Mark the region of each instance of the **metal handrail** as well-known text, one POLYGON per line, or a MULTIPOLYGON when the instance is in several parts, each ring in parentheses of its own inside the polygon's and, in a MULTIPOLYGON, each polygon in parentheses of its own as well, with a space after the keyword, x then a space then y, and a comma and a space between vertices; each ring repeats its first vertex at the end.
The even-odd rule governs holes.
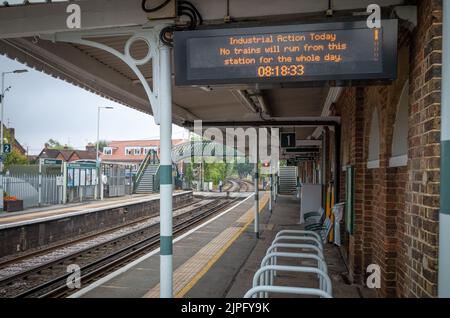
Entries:
POLYGON ((149 151, 139 167, 139 168, 136 174, 135 185, 137 185, 138 184, 148 165, 149 161, 151 157, 151 152, 149 151))
POLYGON ((283 230, 279 232, 278 232, 275 237, 276 238, 285 234, 293 234, 306 235, 310 235, 315 237, 319 240, 321 241, 322 239, 320 236, 320 235, 313 231, 301 230, 283 230))
POLYGON ((319 289, 307 288, 296 287, 274 286, 259 286, 251 289, 244 295, 244 298, 250 298, 254 295, 263 292, 281 293, 286 294, 308 295, 313 296, 319 296, 323 298, 332 298, 332 296, 324 291, 319 289))
POLYGON ((271 245, 268 249, 266 253, 266 255, 273 252, 277 252, 279 247, 280 248, 286 248, 305 249, 310 249, 315 251, 320 258, 324 259, 323 251, 316 246, 311 244, 304 244, 284 243, 276 243, 271 245))
POLYGON ((322 276, 323 280, 325 284, 325 292, 331 296, 332 294, 332 287, 331 280, 327 274, 323 271, 316 268, 310 267, 292 266, 288 266, 271 265, 265 266, 260 268, 255 274, 253 278, 253 283, 252 288, 257 287, 259 283, 260 277, 263 274, 267 271, 283 271, 292 272, 309 273, 313 273, 322 276))
POLYGON ((307 241, 316 243, 318 247, 322 250, 323 250, 323 245, 322 241, 314 237, 302 236, 277 236, 272 243, 272 245, 278 243, 278 242, 283 240, 287 240, 303 241, 307 241))
MULTIPOLYGON (((326 264, 324 260, 317 255, 308 253, 296 253, 276 252, 266 254, 261 263, 261 267, 274 264, 273 261, 279 257, 292 258, 297 258, 302 260, 305 259, 312 259, 317 261, 318 269, 323 271, 328 275, 328 269, 326 264)), ((273 275, 273 271, 267 271, 260 281, 260 285, 273 285, 273 281, 274 279, 273 275)), ((324 286, 322 277, 319 275, 320 283, 320 287, 322 290, 324 286)))
MULTIPOLYGON (((316 251, 319 257, 320 257, 324 260, 323 250, 316 246, 316 245, 309 244, 305 244, 285 243, 272 243, 272 244, 268 249, 266 252, 266 255, 273 252, 278 252, 278 248, 280 247, 287 248, 306 249, 310 249, 316 251)), ((272 274, 276 275, 276 271, 272 274)), ((275 264, 273 265, 276 265, 276 261, 275 264)))
POLYGON ((153 188, 153 192, 159 192, 160 188, 160 166, 158 166, 156 171, 154 175, 152 176, 153 188))

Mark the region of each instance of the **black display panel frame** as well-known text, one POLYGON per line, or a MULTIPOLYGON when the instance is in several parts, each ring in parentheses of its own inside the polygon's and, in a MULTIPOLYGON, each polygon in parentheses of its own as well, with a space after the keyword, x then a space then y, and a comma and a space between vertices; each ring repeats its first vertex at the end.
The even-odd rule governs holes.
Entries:
POLYGON ((243 78, 227 76, 217 68, 202 68, 201 70, 209 73, 204 78, 190 79, 188 76, 191 64, 189 60, 188 41, 194 39, 207 39, 213 37, 245 36, 301 32, 351 31, 365 28, 368 29, 365 21, 359 21, 304 24, 296 24, 272 26, 212 29, 187 31, 178 31, 174 33, 175 84, 178 86, 206 86, 223 85, 277 83, 307 83, 331 81, 391 81, 396 79, 397 75, 397 56, 398 22, 396 19, 382 20, 381 27, 381 72, 375 72, 365 73, 360 71, 363 66, 361 62, 357 66, 359 73, 317 75, 309 74, 304 76, 282 77, 259 77, 256 75, 243 78))

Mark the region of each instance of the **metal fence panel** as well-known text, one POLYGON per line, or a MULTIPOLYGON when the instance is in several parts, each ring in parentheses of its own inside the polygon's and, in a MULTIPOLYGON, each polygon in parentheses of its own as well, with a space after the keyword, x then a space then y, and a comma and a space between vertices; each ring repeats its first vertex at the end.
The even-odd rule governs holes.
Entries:
MULTIPOLYGON (((10 196, 15 196, 16 198, 24 201, 24 208, 39 207, 39 175, 33 174, 10 174, 3 177, 3 190, 10 196)), ((48 176, 43 174, 42 178, 41 197, 41 205, 46 205, 59 204, 62 196, 62 190, 60 186, 57 186, 56 180, 57 176, 53 175, 48 176)))

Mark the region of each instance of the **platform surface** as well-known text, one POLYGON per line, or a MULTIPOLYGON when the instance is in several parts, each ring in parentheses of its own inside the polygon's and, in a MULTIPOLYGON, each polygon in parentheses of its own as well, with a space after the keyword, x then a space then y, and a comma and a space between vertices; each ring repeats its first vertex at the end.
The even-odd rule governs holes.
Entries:
MULTIPOLYGON (((113 198, 107 198, 101 201, 91 201, 79 203, 75 203, 64 205, 58 205, 47 207, 31 209, 28 209, 24 211, 11 213, 0 213, 0 229, 4 226, 14 224, 20 224, 23 222, 39 222, 45 220, 61 217, 66 217, 79 214, 87 213, 98 210, 115 208, 116 207, 139 203, 160 198, 159 197, 159 193, 153 194, 136 194, 113 198)), ((178 194, 186 191, 176 191, 173 193, 178 194)))
MULTIPOLYGON (((268 212, 268 192, 261 196, 260 216, 261 228, 260 240, 256 239, 253 226, 254 214, 254 201, 252 196, 187 233, 174 240, 174 296, 192 298, 204 297, 229 298, 240 298, 251 288, 253 275, 259 267, 267 249, 278 231, 285 229, 302 229, 299 223, 299 201, 293 196, 279 196, 272 213, 268 212)), ((159 250, 155 250, 142 258, 109 275, 92 285, 83 287, 74 297, 91 298, 148 298, 159 297, 159 250)), ((345 277, 347 272, 338 248, 330 243, 325 246, 325 256, 333 286, 334 297, 358 298, 363 297, 375 297, 375 293, 358 285, 347 284, 345 277)), ((275 280, 276 284, 293 286, 314 287, 318 285, 316 277, 311 275, 281 274, 275 280)), ((292 261, 285 260, 282 265, 293 265, 292 261)), ((286 295, 273 295, 273 297, 282 297, 286 295)))

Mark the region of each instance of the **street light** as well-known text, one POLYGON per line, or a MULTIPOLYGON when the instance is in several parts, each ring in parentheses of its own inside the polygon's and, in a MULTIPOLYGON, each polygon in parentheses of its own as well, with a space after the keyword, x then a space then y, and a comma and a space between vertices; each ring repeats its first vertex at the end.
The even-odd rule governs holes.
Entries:
POLYGON ((4 111, 5 105, 4 107, 5 87, 5 76, 8 74, 19 74, 28 72, 28 70, 24 69, 18 69, 20 70, 16 70, 7 72, 2 72, 2 83, 1 87, 2 87, 0 98, 1 102, 1 119, 0 140, 0 154, 3 155, 3 145, 4 139, 3 135, 4 117, 4 111))
MULTIPOLYGON (((101 200, 103 200, 103 186, 99 161, 99 143, 100 123, 100 113, 101 109, 106 109, 110 110, 115 108, 109 106, 103 107, 98 105, 97 131, 97 135, 96 152, 96 163, 98 180, 97 185, 99 185, 100 199, 101 200)), ((96 196, 97 199, 97 187, 95 190, 96 196)))
POLYGON ((2 72, 1 75, 1 91, 0 100, 1 104, 0 133, 0 155, 1 159, 0 166, 0 211, 3 211, 3 206, 4 208, 3 201, 3 154, 4 132, 4 110, 5 82, 5 76, 8 74, 19 74, 28 72, 28 70, 24 69, 19 69, 14 71, 2 72))
POLYGON ((98 109, 97 134, 96 152, 96 162, 97 168, 99 165, 99 142, 100 124, 100 110, 102 109, 106 109, 110 110, 114 109, 114 107, 108 106, 107 107, 103 107, 99 106, 98 109))

